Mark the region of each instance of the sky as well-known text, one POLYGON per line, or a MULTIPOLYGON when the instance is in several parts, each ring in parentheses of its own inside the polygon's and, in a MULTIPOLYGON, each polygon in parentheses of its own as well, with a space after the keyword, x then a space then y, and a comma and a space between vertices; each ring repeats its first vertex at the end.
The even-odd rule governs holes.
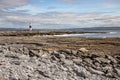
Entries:
POLYGON ((77 28, 96 27, 120 27, 120 0, 0 0, 0 28, 28 28, 29 23, 31 23, 33 28, 38 29, 53 29, 72 28, 77 28))

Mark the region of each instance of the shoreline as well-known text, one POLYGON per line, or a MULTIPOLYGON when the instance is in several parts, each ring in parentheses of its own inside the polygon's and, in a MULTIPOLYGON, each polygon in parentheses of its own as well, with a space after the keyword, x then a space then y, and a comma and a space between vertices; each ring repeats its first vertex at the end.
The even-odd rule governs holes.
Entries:
POLYGON ((41 36, 1 36, 0 40, 0 44, 2 45, 17 44, 21 44, 27 47, 28 48, 36 50, 42 49, 47 50, 53 51, 54 50, 61 50, 70 49, 77 50, 81 48, 85 48, 89 50, 90 53, 95 53, 99 55, 106 55, 104 54, 114 55, 119 54, 120 50, 120 38, 83 38, 73 37, 75 38, 71 37, 47 37, 43 36, 45 37, 41 36))
POLYGON ((108 33, 106 32, 81 32, 77 31, 63 30, 46 30, 42 31, 0 31, 0 36, 30 36, 41 35, 39 36, 46 35, 56 35, 69 34, 78 34, 91 33, 108 33))

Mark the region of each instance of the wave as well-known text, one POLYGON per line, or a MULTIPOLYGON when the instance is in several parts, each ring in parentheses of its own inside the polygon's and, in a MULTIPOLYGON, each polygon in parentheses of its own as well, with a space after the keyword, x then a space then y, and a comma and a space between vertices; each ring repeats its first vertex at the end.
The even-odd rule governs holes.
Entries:
POLYGON ((109 32, 109 34, 115 34, 119 32, 117 32, 109 32))

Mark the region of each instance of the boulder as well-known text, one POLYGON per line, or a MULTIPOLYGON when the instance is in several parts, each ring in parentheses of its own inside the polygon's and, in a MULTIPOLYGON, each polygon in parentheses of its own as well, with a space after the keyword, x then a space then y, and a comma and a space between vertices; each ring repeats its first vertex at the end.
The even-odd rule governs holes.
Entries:
POLYGON ((100 57, 99 57, 95 59, 97 62, 102 63, 109 64, 111 61, 106 58, 100 57))
POLYGON ((19 45, 13 44, 15 45, 10 45, 8 49, 10 49, 8 50, 16 53, 18 53, 23 54, 24 50, 23 52, 23 45, 19 45))
POLYGON ((49 58, 49 55, 48 54, 44 54, 40 57, 45 58, 49 58))
POLYGON ((72 54, 75 55, 77 54, 77 50, 72 50, 72 54))
POLYGON ((49 51, 41 49, 41 50, 38 51, 38 55, 43 58, 48 58, 48 56, 53 54, 54 52, 53 51, 49 51))
POLYGON ((11 69, 10 79, 11 78, 10 80, 28 80, 28 77, 24 69, 20 67, 16 66, 13 66, 11 69))
POLYGON ((0 80, 6 80, 4 76, 0 70, 0 80))
POLYGON ((5 57, 17 59, 19 59, 19 54, 17 54, 12 52, 10 53, 5 54, 5 57))
POLYGON ((85 53, 78 50, 76 55, 74 56, 79 57, 83 59, 86 58, 90 58, 90 57, 89 53, 85 53))
POLYGON ((7 49, 7 45, 5 49, 0 47, 1 48, 3 52, 0 52, 0 80, 119 80, 120 76, 120 71, 119 66, 120 68, 119 59, 120 58, 115 58, 111 56, 104 57, 95 55, 96 54, 85 53, 79 50, 74 52, 71 50, 61 50, 61 52, 57 51, 52 51, 42 50, 36 51, 38 50, 32 50, 27 48, 23 46, 25 48, 20 47, 21 51, 23 50, 23 54, 22 55, 20 51, 16 52, 15 51, 11 49, 11 51, 7 49), (115 59, 117 62, 117 64, 116 65, 115 59), (102 65, 105 64, 105 66, 102 65), (112 65, 111 63, 112 61, 112 65))
POLYGON ((116 68, 115 67, 115 71, 120 78, 120 69, 116 68))
POLYGON ((93 61, 89 58, 87 58, 83 59, 84 63, 85 61, 87 65, 93 65, 93 61))
POLYGON ((92 62, 94 63, 90 66, 93 68, 97 70, 102 71, 102 67, 100 63, 98 62, 92 62))
POLYGON ((82 59, 80 58, 78 59, 73 59, 73 62, 78 65, 80 65, 82 61, 82 59))
POLYGON ((39 50, 38 53, 41 57, 44 53, 44 51, 43 50, 39 50))
POLYGON ((100 67, 101 64, 97 62, 92 63, 97 67, 100 67))
POLYGON ((98 55, 94 54, 89 54, 89 57, 93 60, 98 57, 100 57, 98 55))
POLYGON ((20 65, 21 63, 21 61, 17 60, 13 60, 15 61, 11 61, 10 63, 16 65, 20 65))
POLYGON ((112 66, 108 66, 110 65, 103 67, 102 66, 103 72, 104 72, 106 76, 110 77, 114 77, 113 72, 114 74, 112 66))
POLYGON ((72 50, 68 49, 64 50, 59 50, 58 52, 62 54, 71 55, 73 55, 72 50))
POLYGON ((51 55, 51 59, 55 61, 59 61, 59 60, 55 55, 51 55))
POLYGON ((90 72, 94 74, 103 75, 104 73, 104 72, 97 70, 96 70, 91 67, 88 68, 90 72))
POLYGON ((23 54, 28 55, 29 53, 29 49, 25 47, 23 47, 23 54))
POLYGON ((70 49, 66 49, 66 53, 72 55, 72 50, 70 49))
POLYGON ((64 59, 66 60, 62 60, 64 64, 69 65, 73 65, 73 61, 71 60, 70 60, 64 59))
POLYGON ((88 52, 89 51, 85 48, 81 48, 78 50, 84 53, 88 52))
POLYGON ((37 56, 35 57, 40 57, 39 53, 38 52, 38 51, 33 50, 29 50, 29 56, 32 57, 37 56))
POLYGON ((65 59, 67 57, 63 54, 59 54, 60 59, 65 59))
POLYGON ((106 55, 106 58, 110 60, 111 62, 116 64, 117 62, 117 60, 111 56, 110 55, 106 55))
POLYGON ((85 79, 86 80, 86 77, 87 79, 90 75, 91 76, 90 72, 85 69, 84 67, 76 65, 74 65, 75 68, 73 70, 76 74, 78 77, 83 77, 83 80, 85 79))

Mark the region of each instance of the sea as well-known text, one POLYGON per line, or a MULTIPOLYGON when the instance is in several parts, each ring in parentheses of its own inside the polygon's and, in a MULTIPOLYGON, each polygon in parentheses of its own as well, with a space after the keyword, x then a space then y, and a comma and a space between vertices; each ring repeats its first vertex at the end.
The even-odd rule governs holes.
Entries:
MULTIPOLYGON (((61 30, 65 30, 79 32, 86 32, 82 34, 68 34, 58 35, 54 35, 52 36, 66 37, 76 37, 91 38, 120 38, 120 27, 93 27, 89 28, 77 28, 63 29, 61 30), (96 33, 97 32, 99 33, 96 33)), ((21 31, 26 30, 28 29, 24 29, 12 28, 0 28, 0 31, 21 31)), ((40 31, 41 30, 41 31, 45 29, 34 29, 33 30, 37 31, 35 30, 40 31)), ((49 28, 48 30, 50 30, 49 28)))
POLYGON ((90 38, 120 38, 120 27, 96 27, 98 28, 95 27, 93 28, 82 28, 72 29, 68 29, 72 31, 85 32, 93 32, 91 33, 76 34, 69 34, 57 35, 53 35, 55 36, 68 37, 77 37, 90 38), (96 32, 100 32, 101 33, 96 33, 96 32))

